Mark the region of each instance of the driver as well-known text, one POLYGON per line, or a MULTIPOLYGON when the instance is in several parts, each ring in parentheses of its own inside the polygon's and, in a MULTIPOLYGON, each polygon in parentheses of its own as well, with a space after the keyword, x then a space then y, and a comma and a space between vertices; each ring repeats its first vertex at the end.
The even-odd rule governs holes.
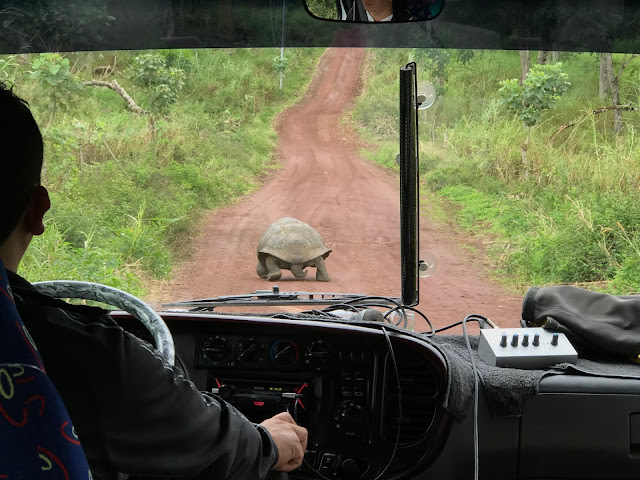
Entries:
POLYGON ((178 478, 263 479, 269 470, 290 471, 301 465, 307 442, 307 430, 296 424, 288 413, 281 413, 259 425, 251 423, 236 409, 223 401, 198 391, 180 369, 166 364, 148 344, 120 328, 105 310, 93 307, 72 305, 39 293, 33 286, 15 272, 33 236, 44 233, 43 216, 50 206, 48 192, 40 183, 43 154, 42 137, 26 103, 0 82, 0 258, 5 265, 18 310, 40 352, 48 373, 58 389, 73 421, 95 479, 116 479, 121 471, 131 475, 178 478))
POLYGON ((406 21, 410 18, 403 2, 396 0, 397 5, 391 0, 354 0, 356 1, 340 2, 339 11, 343 12, 340 19, 345 20, 359 22, 389 22, 406 21), (345 6, 350 4, 350 8, 346 9, 345 6))

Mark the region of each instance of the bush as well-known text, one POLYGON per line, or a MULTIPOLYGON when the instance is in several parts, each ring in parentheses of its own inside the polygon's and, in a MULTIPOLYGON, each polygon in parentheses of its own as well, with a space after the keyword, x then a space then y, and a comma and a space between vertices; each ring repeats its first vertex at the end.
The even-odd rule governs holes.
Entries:
POLYGON ((130 73, 133 80, 137 85, 147 89, 148 97, 149 109, 155 112, 163 114, 167 114, 170 106, 177 101, 180 93, 185 85, 186 75, 184 71, 180 68, 168 66, 162 56, 154 54, 143 54, 134 58, 130 69, 130 73))

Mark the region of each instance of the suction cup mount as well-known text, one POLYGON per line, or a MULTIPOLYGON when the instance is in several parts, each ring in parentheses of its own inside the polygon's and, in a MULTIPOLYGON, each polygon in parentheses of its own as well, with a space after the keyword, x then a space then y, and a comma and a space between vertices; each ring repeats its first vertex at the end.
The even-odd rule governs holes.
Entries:
POLYGON ((420 110, 424 110, 432 106, 435 102, 437 97, 435 87, 430 82, 426 81, 419 81, 417 84, 417 108, 420 110))

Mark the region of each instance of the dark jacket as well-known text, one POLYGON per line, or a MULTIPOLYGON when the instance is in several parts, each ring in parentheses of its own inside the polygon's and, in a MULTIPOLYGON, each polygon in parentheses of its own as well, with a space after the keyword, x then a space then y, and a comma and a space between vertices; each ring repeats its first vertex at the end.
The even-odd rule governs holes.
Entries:
MULTIPOLYGON (((346 12, 346 16, 343 20, 356 22, 369 22, 364 6, 360 0, 347 0, 342 5, 346 12)), ((406 9, 403 2, 395 1, 393 4, 393 16, 390 22, 401 22, 410 20, 411 16, 406 9)))
POLYGON ((95 480, 117 478, 118 472, 169 478, 262 479, 276 462, 278 454, 275 444, 266 429, 250 422, 232 406, 198 391, 180 370, 164 363, 148 344, 120 328, 105 310, 93 307, 71 305, 39 293, 24 279, 12 272, 7 272, 18 310, 37 346, 48 373, 64 400, 88 459, 95 480))

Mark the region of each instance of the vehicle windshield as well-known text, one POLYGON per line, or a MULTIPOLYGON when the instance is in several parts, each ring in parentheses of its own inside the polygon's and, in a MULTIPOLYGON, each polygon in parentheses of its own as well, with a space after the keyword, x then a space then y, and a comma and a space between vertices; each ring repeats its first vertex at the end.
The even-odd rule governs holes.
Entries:
MULTIPOLYGON (((438 269, 420 281, 420 310, 438 327, 461 320, 468 313, 484 314, 502 327, 517 327, 523 294, 530 285, 567 284, 618 294, 640 291, 640 168, 637 163, 640 89, 640 59, 630 54, 444 49, 264 48, 256 49, 201 49, 0 55, 0 78, 29 102, 44 135, 46 149, 43 181, 53 199, 44 234, 33 241, 19 271, 28 281, 74 279, 108 284, 136 294, 158 308, 162 303, 266 290, 295 291, 400 296, 400 224, 398 171, 398 68, 416 61, 420 82, 431 83, 438 97, 433 105, 419 113, 421 188, 420 258, 436 257, 438 269), (288 216, 305 223, 295 223, 269 225, 288 216)), ((417 316, 414 329, 426 332, 428 324, 417 316)), ((284 312, 301 311, 301 306, 278 306, 284 312)))

